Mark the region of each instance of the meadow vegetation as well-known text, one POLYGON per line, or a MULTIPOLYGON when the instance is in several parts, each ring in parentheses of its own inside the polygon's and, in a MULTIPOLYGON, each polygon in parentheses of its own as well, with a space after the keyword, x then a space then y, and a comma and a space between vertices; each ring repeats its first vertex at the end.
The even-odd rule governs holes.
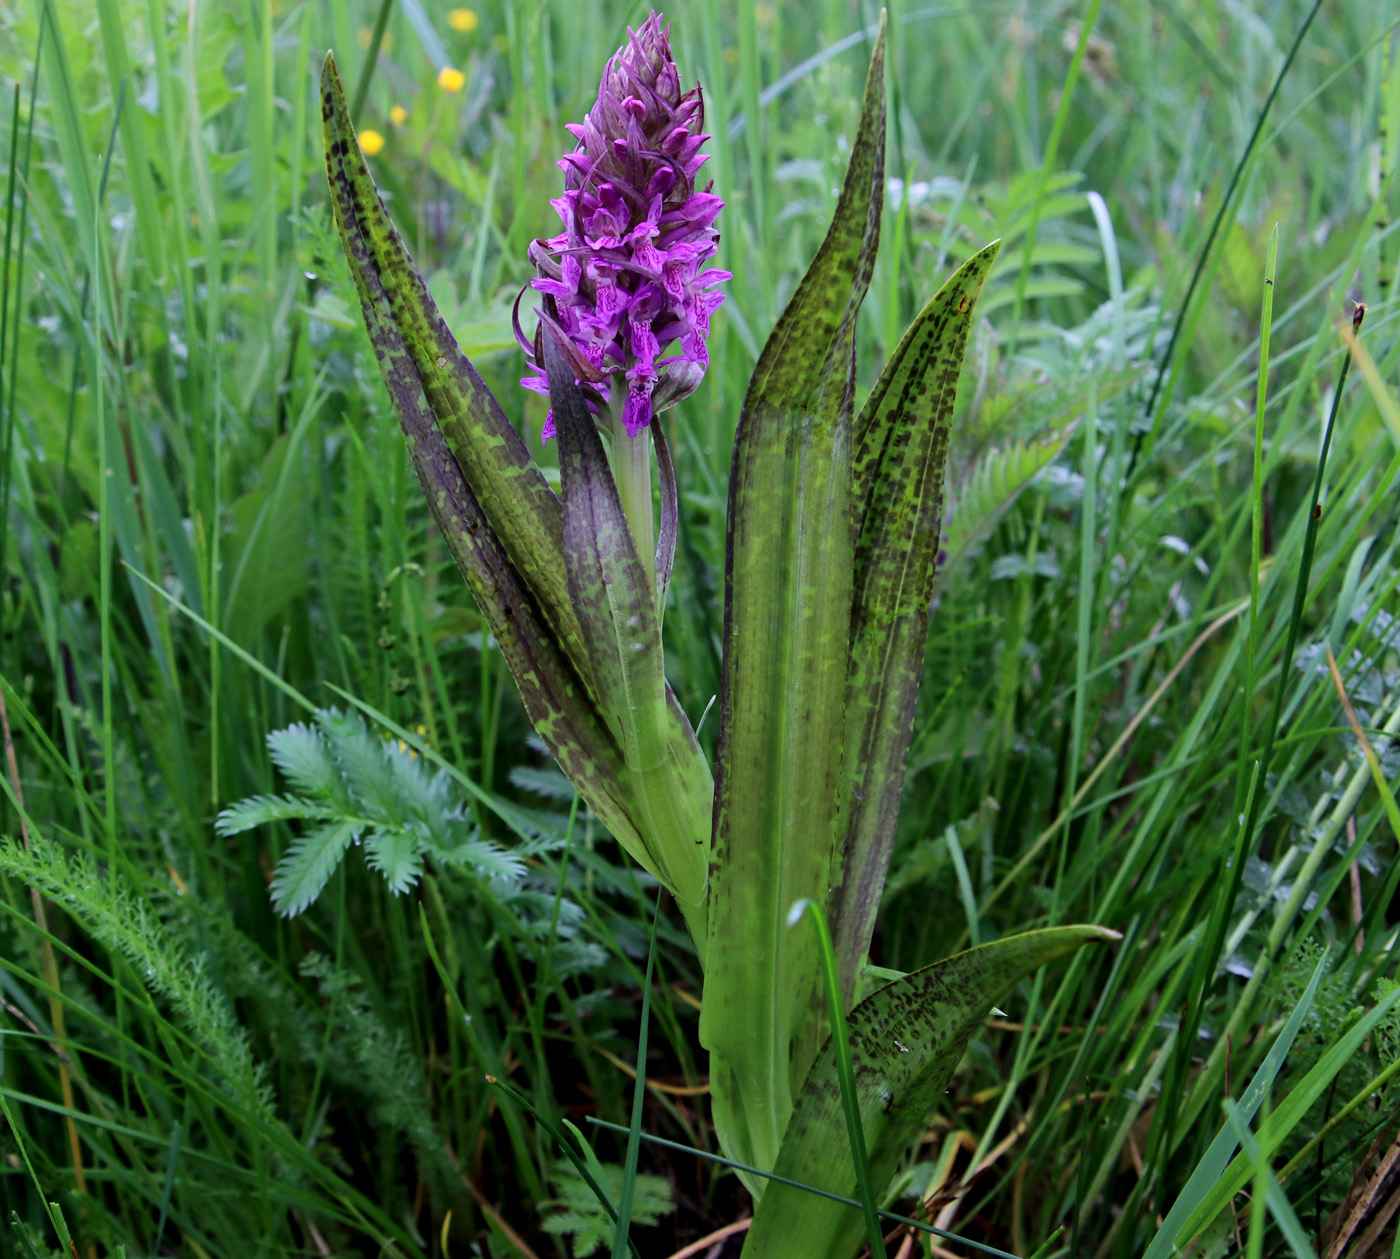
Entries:
MULTIPOLYGON (((746 1192, 713 1155, 695 952, 673 909, 652 925, 656 888, 581 804, 527 722, 507 670, 429 518, 375 362, 328 207, 316 86, 323 53, 334 48, 373 174, 450 327, 543 464, 545 400, 526 391, 510 320, 532 239, 556 232, 557 156, 594 97, 603 63, 647 8, 598 0, 500 0, 465 10, 418 0, 170 5, 161 0, 38 0, 0 12, 0 557, 0 683, 7 755, 0 771, 0 1252, 28 1256, 562 1256, 612 1248, 611 1226, 550 1132, 571 1123, 593 1144, 600 1184, 618 1194, 635 1076, 646 1077, 645 1143, 631 1211, 639 1253, 665 1257, 748 1216, 746 1192), (639 1012, 650 972, 650 1037, 638 1062, 639 1012)), ((896 845, 870 963, 897 973, 1033 926, 1098 922, 1124 937, 1039 971, 984 1024, 894 1186, 889 1207, 1014 1256, 1322 1253, 1363 1258, 1396 1247, 1400 888, 1400 351, 1394 294, 1400 81, 1393 12, 1368 0, 931 5, 890 0, 886 226, 857 334, 862 389, 947 274, 994 238, 1005 242, 980 302, 957 401, 937 591, 896 845)), ((730 460, 736 421, 757 353, 825 232, 848 156, 878 7, 849 0, 759 4, 682 0, 668 16, 682 73, 704 84, 728 285, 703 386, 665 417, 680 487, 679 545, 664 625, 671 686, 713 757, 730 460)), ((927 1256, 930 1241, 896 1229, 888 1253, 927 1256)), ((743 1230, 687 1253, 737 1256, 743 1230)))

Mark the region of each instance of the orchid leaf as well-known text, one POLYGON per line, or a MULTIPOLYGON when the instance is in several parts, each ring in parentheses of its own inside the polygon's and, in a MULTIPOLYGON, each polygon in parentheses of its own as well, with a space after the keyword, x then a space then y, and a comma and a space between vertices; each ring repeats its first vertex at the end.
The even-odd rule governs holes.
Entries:
POLYGON ((332 55, 327 56, 322 75, 323 121, 330 192, 343 247, 361 299, 365 323, 430 510, 510 669, 531 722, 591 807, 634 856, 646 851, 632 814, 631 790, 621 752, 599 711, 582 634, 564 576, 562 507, 492 396, 452 338, 375 189, 357 139, 332 55))
POLYGON ((604 719, 621 751, 635 790, 637 820, 646 854, 637 858, 675 893, 694 926, 703 925, 703 898, 708 869, 708 824, 712 800, 709 771, 682 715, 677 741, 672 740, 673 712, 668 705, 659 621, 651 579, 637 551, 600 436, 555 332, 546 330, 542 346, 558 440, 563 498, 563 546, 569 589, 593 667, 604 719))
POLYGON ((846 697, 846 769, 850 782, 850 803, 842 835, 833 850, 830 917, 844 1000, 849 1007, 875 924, 897 820, 928 627, 944 498, 944 474, 957 386, 977 299, 1001 246, 995 241, 968 260, 924 307, 896 348, 858 417, 853 465, 853 503, 855 524, 854 587, 846 697))
POLYGON ((679 510, 679 499, 676 475, 669 444, 659 417, 650 426, 656 455, 659 481, 661 514, 655 558, 656 578, 656 604, 659 616, 663 618, 678 536, 679 510))
POLYGON ((825 905, 830 857, 847 788, 843 765, 844 714, 853 557, 850 508, 854 325, 873 268, 884 189, 884 27, 882 22, 866 83, 861 120, 829 233, 765 345, 747 393, 738 428, 731 474, 714 855, 701 1039, 710 1051, 714 1115, 724 1148, 737 1159, 767 1170, 775 1159, 794 1093, 817 1046, 800 1041, 810 1020, 818 970, 811 936, 786 930, 786 912, 800 898, 825 905))
MULTIPOLYGON (((848 1018, 850 1048, 872 1181, 877 1193, 887 1185, 909 1145, 918 1138, 974 1032, 994 1007, 1024 976, 1089 942, 1118 939, 1118 933, 1096 926, 1065 926, 1021 934, 956 955, 881 987, 854 1007, 848 1018)), ((849 1198, 855 1196, 856 1174, 849 1143, 831 1137, 842 1128, 842 1100, 835 1048, 828 1039, 812 1067, 796 1103, 773 1170, 780 1176, 849 1198)), ((744 1259, 783 1259, 794 1254, 809 1259, 852 1259, 863 1237, 861 1210, 774 1182, 758 1204, 744 1249, 744 1259)))

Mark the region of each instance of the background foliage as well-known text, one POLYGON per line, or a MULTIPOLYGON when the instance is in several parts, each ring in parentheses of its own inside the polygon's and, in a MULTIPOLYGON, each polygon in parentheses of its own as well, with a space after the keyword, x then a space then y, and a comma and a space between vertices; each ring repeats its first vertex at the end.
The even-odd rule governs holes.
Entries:
MULTIPOLYGON (((5 225, 0 322, 0 676, 15 759, 5 767, 0 909, 0 1201, 19 1254, 50 1252, 56 1201, 82 1255, 549 1255, 587 1248, 599 1225, 547 1138, 482 1081, 507 1077, 545 1114, 626 1122, 652 895, 544 756, 419 499, 326 215, 314 81, 323 50, 334 46, 348 86, 367 81, 360 124, 382 138, 372 168, 453 330, 537 450, 544 403, 522 391, 509 322, 529 240, 551 231, 564 124, 588 109, 605 58, 645 9, 597 0, 522 0, 459 11, 417 0, 391 5, 370 79, 377 3, 42 0, 0 12, 5 225)), ((1301 996, 1314 992, 1273 1096, 1284 1099, 1394 976, 1396 831, 1327 670, 1329 646, 1386 783, 1399 776, 1400 681, 1394 232, 1400 78, 1386 6, 1336 0, 1312 24, 1251 149, 1261 111, 1310 5, 1297 0, 917 5, 892 2, 890 179, 882 252, 858 332, 867 386, 899 334, 955 263, 998 235, 1007 241, 981 306, 959 404, 943 565, 896 853, 873 961, 900 970, 1032 925, 1090 920, 1126 934, 1029 982, 976 1040, 899 1186, 943 1224, 1024 1256, 1051 1236, 1075 1255, 1141 1255, 1190 1176, 1301 996), (1355 299, 1375 377, 1354 369, 1340 403, 1296 660, 1282 659, 1319 448, 1355 299), (1278 688, 1283 717, 1239 899, 1226 904, 1227 868, 1278 688), (1279 228, 1260 479, 1253 474, 1260 316, 1267 243, 1279 228), (1237 162, 1251 153, 1191 299, 1182 306, 1237 162), (1221 973, 1201 961, 1212 913, 1228 927, 1221 973), (1251 526, 1263 541, 1256 617, 1251 615, 1251 526), (1185 317, 1158 391, 1152 384, 1178 314, 1185 317)), ((666 632, 676 692, 695 721, 717 689, 725 495, 733 430, 755 352, 822 236, 846 156, 875 8, 846 0, 754 5, 688 0, 670 14, 681 69, 705 83, 730 285, 704 387, 668 417, 684 511, 666 632)), ((1384 1020, 1316 1099, 1259 1137, 1307 1238, 1362 1253, 1392 1245, 1389 1223, 1343 1230, 1347 1201, 1395 1140, 1396 1028, 1384 1020)), ((712 1149, 695 1037, 697 973, 682 931, 661 923, 646 1130, 712 1149)), ((646 1147, 644 1254, 666 1254, 746 1213, 736 1181, 693 1155, 646 1147)), ((1212 1255, 1281 1242, 1279 1214, 1254 1213, 1246 1194, 1202 1238, 1212 1255)), ((605 1164, 621 1148, 590 1130, 605 1164)))

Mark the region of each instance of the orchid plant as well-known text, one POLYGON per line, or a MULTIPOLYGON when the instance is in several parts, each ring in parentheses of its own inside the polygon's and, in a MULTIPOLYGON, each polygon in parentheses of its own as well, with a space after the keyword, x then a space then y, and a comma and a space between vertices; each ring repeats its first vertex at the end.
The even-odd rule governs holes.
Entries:
POLYGON ((859 1180, 879 1193, 927 1119, 970 1037, 998 999, 1041 964, 1112 931, 1071 925, 1001 939, 868 990, 866 959, 891 851, 932 599, 951 413, 975 305, 1000 243, 973 255, 916 316, 860 410, 855 407, 854 327, 875 259, 884 189, 884 26, 876 40, 849 165, 828 235, 762 349, 738 422, 730 483, 718 752, 713 770, 665 677, 661 625, 677 537, 677 480, 660 414, 696 390, 707 367, 706 337, 728 273, 713 266, 721 199, 700 178, 706 137, 701 89, 684 90, 664 25, 654 13, 612 58, 564 168, 560 234, 530 246, 541 305, 532 337, 515 322, 531 373, 521 383, 550 399, 546 436, 557 440, 562 492, 557 497, 496 400, 453 340, 373 187, 331 56, 322 77, 327 166, 334 212, 372 342, 430 510, 510 669, 531 722, 585 802, 680 907, 705 974, 699 1039, 709 1052, 714 1121, 722 1151, 740 1165, 757 1207, 743 1253, 751 1259, 850 1259, 865 1229, 860 1210, 764 1177, 763 1172, 850 1198, 859 1180), (821 937, 788 922, 800 902, 830 923, 836 1008, 824 998, 821 937))

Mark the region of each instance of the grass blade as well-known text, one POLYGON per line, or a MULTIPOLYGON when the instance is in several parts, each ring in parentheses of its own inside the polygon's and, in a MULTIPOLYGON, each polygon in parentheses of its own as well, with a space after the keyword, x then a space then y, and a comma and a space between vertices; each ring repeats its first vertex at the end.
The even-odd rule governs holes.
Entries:
POLYGON ((812 921, 826 994, 831 1030, 830 1044, 833 1049, 847 1134, 867 1235, 874 1256, 883 1249, 883 1232, 880 1225, 860 1110, 860 1100, 854 1075, 845 1011, 845 1000, 831 937, 821 910, 813 901, 803 901, 794 906, 787 922, 793 928, 805 914, 812 921))
MULTIPOLYGON (((638 1038, 637 1065, 631 1119, 625 1158, 622 1184, 617 1211, 617 1224, 612 1251, 612 1259, 624 1259, 630 1243, 629 1233, 646 1090, 646 1065, 653 970, 657 943, 657 928, 660 918, 661 895, 659 890, 653 911, 647 963, 643 985, 638 1038)), ((556 406, 556 417, 560 414, 556 406)))
MULTIPOLYGON (((1228 1122, 1219 1132, 1172 1206, 1145 1254, 1143 1259, 1166 1259, 1172 1252, 1188 1221, 1197 1219, 1202 1201, 1208 1201, 1239 1142, 1228 1122)), ((1312 1006, 1329 960, 1325 955, 1319 961, 1303 994, 1249 1085, 1240 1096, 1238 1114, 1246 1124, 1252 1119, 1272 1087, 1312 1006)), ((1210 1221, 1202 1219, 1201 1226, 1210 1221)))

